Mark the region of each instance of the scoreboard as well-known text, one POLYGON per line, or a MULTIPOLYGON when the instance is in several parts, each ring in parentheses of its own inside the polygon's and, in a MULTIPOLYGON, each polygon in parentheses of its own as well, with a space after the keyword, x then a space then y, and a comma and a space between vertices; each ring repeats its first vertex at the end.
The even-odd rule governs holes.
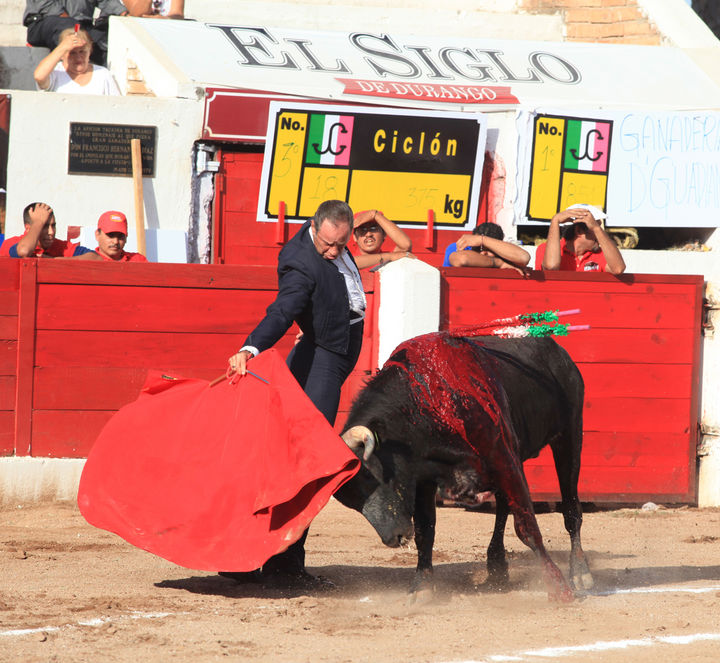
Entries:
POLYGON ((381 209, 388 218, 408 226, 425 225, 429 210, 433 210, 436 225, 448 228, 471 229, 475 225, 486 135, 485 117, 477 113, 455 114, 402 110, 331 106, 305 106, 276 102, 271 104, 259 205, 260 221, 277 219, 280 202, 285 202, 287 220, 305 220, 313 215, 320 203, 329 199, 346 200, 354 210, 381 209))

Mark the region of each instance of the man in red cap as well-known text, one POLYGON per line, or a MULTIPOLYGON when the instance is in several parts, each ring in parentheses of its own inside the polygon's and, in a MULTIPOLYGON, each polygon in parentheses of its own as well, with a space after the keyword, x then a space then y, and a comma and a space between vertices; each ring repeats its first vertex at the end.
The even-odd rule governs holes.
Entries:
POLYGON ((129 262, 148 262, 145 256, 139 253, 127 252, 123 250, 127 240, 127 220, 125 215, 118 211, 107 211, 100 216, 95 234, 98 245, 96 252, 100 257, 108 261, 129 262))
POLYGON ((23 235, 6 239, 0 247, 0 256, 16 258, 26 258, 30 257, 53 258, 100 259, 92 250, 79 244, 56 238, 56 223, 54 213, 50 206, 40 201, 29 205, 23 210, 23 219, 25 230, 23 235))

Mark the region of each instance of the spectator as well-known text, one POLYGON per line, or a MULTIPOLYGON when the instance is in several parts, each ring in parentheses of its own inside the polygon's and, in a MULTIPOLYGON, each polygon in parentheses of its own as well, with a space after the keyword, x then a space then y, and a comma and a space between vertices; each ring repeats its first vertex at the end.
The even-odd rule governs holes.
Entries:
POLYGON ((124 3, 128 10, 131 16, 150 18, 161 18, 184 19, 184 0, 124 0, 124 3))
POLYGON ((77 23, 88 32, 95 48, 92 54, 92 62, 105 67, 107 55, 108 19, 112 15, 128 15, 127 9, 121 0, 27 0, 22 24, 27 28, 27 42, 33 46, 45 47, 52 50, 60 43, 60 34, 68 28, 73 29, 77 23), (93 21, 94 12, 97 7, 101 14, 93 21))
POLYGON ((23 235, 6 239, 0 247, 0 256, 16 258, 36 257, 49 258, 71 258, 97 260, 101 259, 93 250, 68 241, 56 239, 56 223, 53 210, 45 203, 36 202, 29 205, 23 210, 23 218, 25 231, 23 235))
POLYGON ((616 275, 624 272, 626 267, 617 245, 612 238, 608 235, 599 222, 606 218, 606 214, 596 207, 590 205, 578 204, 556 214, 551 218, 547 241, 537 247, 535 262, 535 269, 574 271, 605 271, 616 275), (565 229, 561 240, 560 225, 570 223, 565 229))
POLYGON ((126 216, 122 212, 114 211, 107 211, 100 216, 95 234, 98 245, 95 252, 106 261, 129 262, 148 262, 146 257, 140 253, 128 252, 124 251, 128 233, 126 216))
POLYGON ((34 74, 37 87, 42 90, 75 94, 121 95, 118 87, 110 72, 104 67, 89 62, 92 49, 92 42, 88 33, 83 29, 75 30, 71 28, 61 32, 60 43, 36 67, 34 74))
POLYGON ((471 233, 462 235, 457 242, 449 245, 446 250, 443 266, 513 269, 523 275, 530 260, 530 254, 519 246, 508 242, 504 241, 504 233, 501 227, 495 223, 485 222, 475 227, 471 233))
POLYGON ((359 269, 378 266, 405 257, 415 258, 410 252, 412 248, 412 243, 409 237, 394 223, 385 217, 383 213, 377 210, 366 210, 355 215, 353 234, 359 250, 359 255, 355 256, 355 261, 359 269), (382 252, 382 245, 387 235, 395 244, 395 249, 391 252, 382 252))

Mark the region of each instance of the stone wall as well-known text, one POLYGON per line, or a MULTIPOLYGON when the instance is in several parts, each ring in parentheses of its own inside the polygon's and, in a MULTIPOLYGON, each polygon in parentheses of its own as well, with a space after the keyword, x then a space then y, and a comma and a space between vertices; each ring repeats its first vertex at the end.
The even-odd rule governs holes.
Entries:
POLYGON ((562 13, 565 32, 564 36, 566 41, 573 41, 604 43, 615 43, 639 45, 662 45, 663 39, 656 26, 652 24, 639 6, 636 0, 520 0, 519 7, 531 13, 562 13))

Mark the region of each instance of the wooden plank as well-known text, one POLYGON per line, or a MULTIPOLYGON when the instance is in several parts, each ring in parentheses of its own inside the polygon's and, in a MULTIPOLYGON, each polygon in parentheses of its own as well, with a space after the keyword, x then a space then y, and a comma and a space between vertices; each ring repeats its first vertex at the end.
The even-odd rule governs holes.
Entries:
MULTIPOLYGON (((624 446, 632 449, 632 460, 622 456, 600 458, 584 448, 579 485, 580 496, 582 501, 623 502, 650 499, 671 502, 695 502, 694 482, 686 451, 682 452, 686 436, 671 435, 635 436, 625 434, 616 436, 612 444, 620 452, 624 446), (680 461, 663 460, 669 456, 680 461)), ((545 447, 538 458, 525 461, 525 472, 535 500, 559 500, 559 490, 551 452, 545 447)), ((596 446, 602 450, 609 438, 586 433, 585 446, 596 446)))
MULTIPOLYGON (((281 245, 267 246, 258 246, 251 244, 242 243, 231 243, 226 247, 225 265, 246 265, 251 268, 255 265, 276 265, 279 251, 282 247, 281 245)), ((274 224, 265 223, 266 231, 269 236, 272 227, 273 238, 275 230, 274 224)), ((251 222, 255 222, 253 218, 251 222)))
POLYGON ((277 289, 277 267, 273 265, 257 265, 250 269, 244 266, 180 264, 146 263, 108 263, 96 261, 79 261, 45 260, 38 262, 38 283, 63 283, 71 285, 85 284, 120 285, 166 287, 199 287, 211 289, 277 289))
MULTIPOLYGON (((148 375, 148 369, 139 367, 107 367, 101 368, 93 366, 67 367, 38 367, 35 372, 34 406, 36 410, 116 410, 137 399, 148 375)), ((171 376, 212 380, 223 374, 222 370, 209 368, 205 366, 188 368, 172 367, 168 366, 164 373, 171 376)))
MULTIPOLYGON (((583 473, 579 482, 579 499, 584 502, 613 503, 641 503, 650 500, 662 503, 696 503, 696 498, 693 492, 684 491, 684 487, 688 484, 687 466, 659 471, 654 475, 654 480, 650 484, 645 477, 639 478, 633 468, 616 468, 611 472, 588 475, 588 480, 583 473)), ((526 464, 526 473, 532 496, 535 501, 560 501, 559 490, 554 469, 549 467, 528 468, 526 464)))
POLYGON ((0 315, 0 340, 17 340, 17 329, 18 319, 17 314, 13 315, 0 315))
POLYGON ((0 375, 10 375, 15 376, 17 372, 17 341, 5 340, 0 340, 0 375))
MULTIPOLYGON (((220 334, 136 332, 116 333, 105 331, 91 332, 87 331, 38 330, 37 335, 36 366, 41 367, 93 366, 100 367, 142 367, 165 371, 170 366, 183 370, 203 364, 209 369, 220 372, 226 370, 228 357, 238 349, 250 328, 249 324, 246 330, 240 329, 234 334, 220 334)), ((292 330, 274 346, 284 355, 293 347, 296 331, 292 330)))
POLYGON ((35 259, 22 259, 20 267, 18 318, 17 365, 15 411, 15 451, 17 455, 30 455, 32 450, 32 425, 33 371, 35 359, 35 344, 37 265, 43 261, 35 259))
MULTIPOLYGON (((174 288, 141 286, 41 284, 38 289, 37 327, 41 329, 194 332, 205 331, 210 332, 239 333, 239 329, 248 329, 249 322, 254 327, 263 317, 267 308, 276 296, 276 290, 211 290, 200 288, 174 288)), ((368 278, 368 300, 374 283, 368 278)))
POLYGON ((243 329, 250 330, 262 319, 268 306, 275 300, 276 291, 264 290, 212 290, 192 288, 165 288, 79 285, 75 286, 46 284, 39 287, 37 322, 38 329, 194 332, 241 334, 243 329))
POLYGON ((641 472, 653 473, 655 467, 674 467, 683 465, 689 467, 687 455, 687 436, 681 433, 664 433, 600 432, 586 431, 583 439, 582 466, 593 472, 597 470, 612 470, 618 467, 635 467, 641 472))
POLYGON ((14 375, 0 375, 0 411, 7 411, 14 412, 15 405, 16 385, 16 379, 14 375))
POLYGON ((37 368, 35 372, 34 410, 116 410, 137 398, 147 377, 148 369, 138 368, 85 367, 47 367, 37 368))
POLYGON ((7 260, 0 260, 0 308, 4 305, 4 297, 8 296, 7 290, 9 292, 9 296, 17 298, 17 292, 19 284, 19 278, 20 260, 9 259, 7 260))
POLYGON ((690 367, 686 364, 591 363, 584 362, 577 363, 586 386, 586 392, 594 397, 605 396, 647 398, 686 398, 691 393, 693 384, 690 367))
POLYGON ((75 410, 69 411, 35 410, 32 425, 32 456, 40 457, 86 458, 103 427, 114 413, 113 411, 89 411, 75 410))
POLYGON ((624 328, 631 327, 666 328, 691 328, 699 312, 695 306, 695 288, 685 285, 682 290, 649 295, 638 290, 620 293, 609 293, 601 289, 595 292, 575 293, 565 289, 554 292, 544 289, 528 292, 517 289, 506 290, 499 287, 493 290, 450 290, 446 299, 445 316, 450 327, 473 324, 481 321, 533 311, 581 309, 579 314, 565 318, 561 321, 572 324, 589 324, 593 327, 624 328))
POLYGON ((525 278, 512 270, 465 268, 442 268, 440 275, 449 282, 455 279, 478 282, 481 278, 493 281, 509 280, 525 283, 528 288, 535 284, 542 284, 543 288, 551 289, 560 284, 559 288, 583 290, 592 292, 599 288, 610 288, 618 292, 629 287, 643 287, 649 290, 661 284, 690 285, 702 284, 705 280, 701 274, 689 275, 665 274, 636 274, 628 273, 617 276, 608 273, 588 272, 551 271, 533 270, 525 278))
POLYGON ((18 298, 18 290, 4 290, 0 290, 0 315, 5 316, 17 316, 18 298))
POLYGON ((254 152, 232 153, 228 152, 223 154, 222 163, 229 186, 223 212, 246 212, 256 214, 263 159, 263 152, 259 150, 254 152))
POLYGON ((0 456, 9 456, 14 455, 15 449, 14 438, 15 420, 14 411, 0 411, 0 456))
POLYGON ((688 425, 688 411, 691 399, 630 398, 622 397, 598 397, 586 396, 583 414, 584 431, 619 431, 641 433, 664 433, 689 434, 688 425))
POLYGON ((569 334, 567 337, 557 337, 557 341, 567 350, 574 361, 581 363, 593 363, 686 364, 690 370, 694 357, 695 332, 691 329, 592 329, 569 334))

